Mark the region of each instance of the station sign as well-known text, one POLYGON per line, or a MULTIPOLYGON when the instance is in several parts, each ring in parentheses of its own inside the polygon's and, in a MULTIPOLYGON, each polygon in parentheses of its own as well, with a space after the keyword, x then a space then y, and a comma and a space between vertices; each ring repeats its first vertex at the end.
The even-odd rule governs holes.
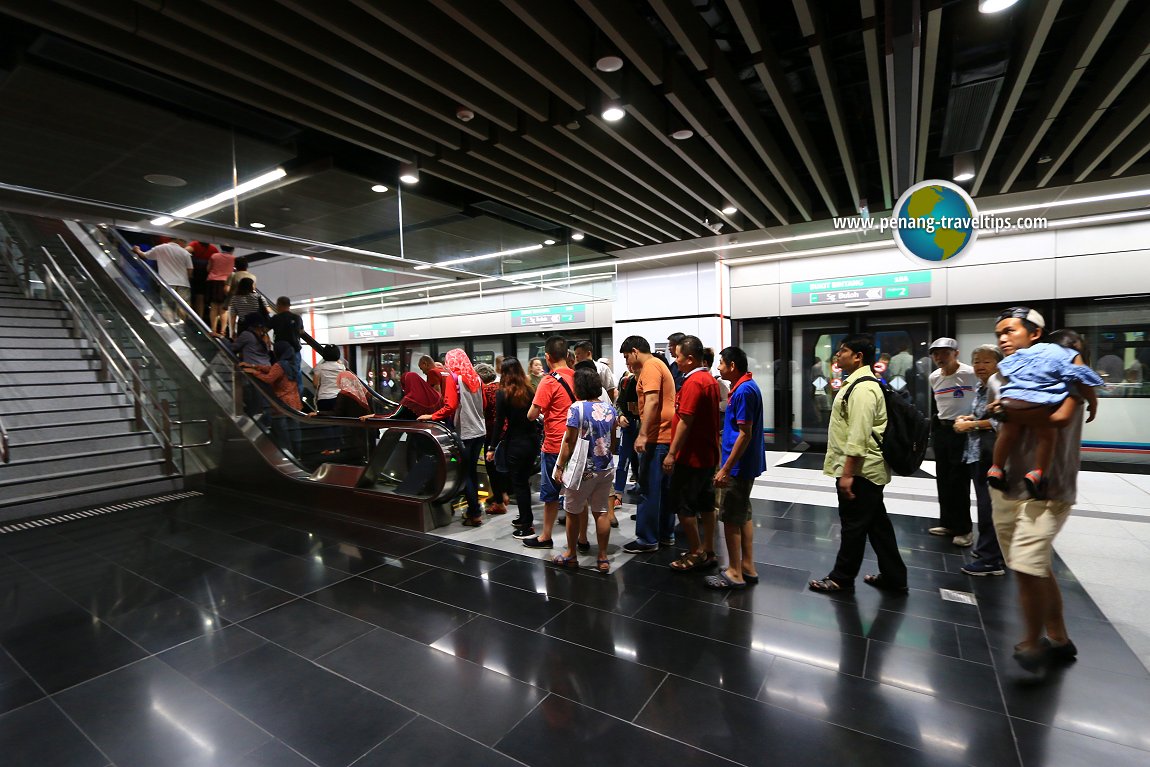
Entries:
POLYGON ((567 305, 518 310, 512 310, 511 315, 511 323, 513 327, 527 327, 578 323, 586 321, 586 304, 567 305))
POLYGON ((392 321, 383 323, 376 323, 369 325, 350 326, 348 329, 349 339, 355 340, 360 339, 380 338, 393 337, 395 334, 395 325, 392 321))
POLYGON ((791 305, 795 307, 853 302, 885 301, 903 299, 929 297, 931 293, 931 270, 919 271, 791 283, 791 305))

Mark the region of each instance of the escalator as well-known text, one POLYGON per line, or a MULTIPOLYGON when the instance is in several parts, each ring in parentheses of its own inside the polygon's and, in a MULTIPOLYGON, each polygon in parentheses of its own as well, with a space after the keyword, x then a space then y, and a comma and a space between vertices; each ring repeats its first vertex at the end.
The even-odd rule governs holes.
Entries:
POLYGON ((460 493, 464 482, 459 439, 442 424, 398 419, 399 404, 365 387, 375 417, 367 421, 308 414, 282 404, 267 385, 240 371, 229 344, 214 336, 186 302, 136 255, 113 227, 2 212, 0 222, 8 236, 16 239, 27 263, 24 278, 30 283, 45 283, 36 277, 51 270, 67 283, 101 325, 100 331, 115 342, 143 373, 152 400, 164 403, 173 466, 184 478, 185 484, 403 527, 425 531, 450 521, 452 500, 460 493))

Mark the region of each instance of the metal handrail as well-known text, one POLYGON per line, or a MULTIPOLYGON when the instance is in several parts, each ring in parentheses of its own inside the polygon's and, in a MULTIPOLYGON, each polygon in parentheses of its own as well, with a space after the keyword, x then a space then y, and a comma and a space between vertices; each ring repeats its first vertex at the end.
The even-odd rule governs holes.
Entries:
POLYGON ((0 463, 8 464, 10 461, 10 452, 9 435, 3 423, 3 419, 0 417, 0 463))
MULTIPOLYGON (((172 442, 170 430, 165 430, 162 415, 157 423, 150 409, 162 411, 162 406, 147 389, 135 366, 108 334, 104 326, 92 313, 73 283, 68 278, 48 249, 41 246, 46 259, 43 276, 47 287, 49 282, 53 284, 63 300, 77 319, 86 319, 86 335, 111 370, 118 374, 121 384, 127 389, 132 402, 134 419, 138 426, 146 426, 160 441, 169 465, 175 465, 170 461, 172 442)), ((147 348, 141 345, 141 350, 147 348)))

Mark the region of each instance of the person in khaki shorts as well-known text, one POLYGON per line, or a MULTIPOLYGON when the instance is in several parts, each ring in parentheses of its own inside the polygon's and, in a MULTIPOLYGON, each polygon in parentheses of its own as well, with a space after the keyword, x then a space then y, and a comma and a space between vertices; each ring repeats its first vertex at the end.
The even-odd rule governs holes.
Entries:
MULTIPOLYGON (((1008 487, 1004 490, 990 489, 995 529, 1006 564, 1015 572, 1026 634, 1015 647, 1014 658, 1025 670, 1041 675, 1052 665, 1070 662, 1077 656, 1077 648, 1069 638, 1063 614, 1061 593, 1051 567, 1054 540, 1067 519, 1076 500, 1083 418, 1080 407, 1065 426, 1059 430, 1044 500, 1031 498, 1024 482, 1025 467, 1034 466, 1037 441, 1032 430, 1027 430, 1012 450, 1007 461, 1008 487)), ((1044 331, 1044 320, 1039 313, 1027 307, 1011 307, 1001 314, 995 328, 1000 349, 1006 357, 1039 341, 1044 331)), ((1032 417, 1043 423, 1045 417, 1011 409, 1009 416, 1016 423, 1027 424, 1032 417)), ((990 399, 996 399, 1001 377, 989 379, 990 399)), ((987 411, 994 411, 997 403, 992 402, 987 411)))

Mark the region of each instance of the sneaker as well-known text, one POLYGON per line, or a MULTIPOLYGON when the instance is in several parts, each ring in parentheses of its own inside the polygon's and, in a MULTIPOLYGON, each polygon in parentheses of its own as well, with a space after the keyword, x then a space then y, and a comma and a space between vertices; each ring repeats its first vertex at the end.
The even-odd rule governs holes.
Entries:
POLYGON ((513 532, 513 537, 517 539, 527 539, 535 536, 535 531, 533 527, 528 527, 526 528, 515 528, 513 532))
POLYGON ((951 530, 945 527, 939 526, 933 527, 928 530, 929 534, 942 537, 952 536, 953 534, 951 530))
POLYGON ((960 568, 963 573, 973 576, 1002 576, 1006 573, 1003 565, 980 560, 964 565, 960 568))
POLYGON ((952 540, 953 545, 961 547, 970 547, 973 543, 973 536, 972 532, 967 534, 954 536, 952 540))
POLYGON ((663 539, 658 543, 659 548, 673 548, 675 544, 675 540, 672 536, 672 538, 663 539))
POLYGON ((635 554, 638 553, 646 553, 655 551, 659 548, 658 544, 650 545, 642 544, 637 540, 625 544, 622 548, 622 552, 635 554))
POLYGON ((541 541, 537 536, 528 538, 522 540, 523 545, 528 548, 537 549, 551 549, 555 546, 552 540, 541 541))

